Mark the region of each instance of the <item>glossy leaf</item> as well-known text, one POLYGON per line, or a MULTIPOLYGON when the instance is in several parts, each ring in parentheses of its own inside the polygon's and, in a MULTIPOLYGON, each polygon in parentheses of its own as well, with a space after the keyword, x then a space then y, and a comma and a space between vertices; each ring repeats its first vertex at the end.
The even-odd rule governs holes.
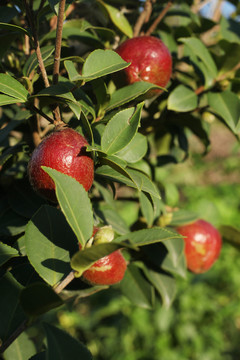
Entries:
POLYGON ((93 215, 90 201, 87 192, 81 184, 76 180, 70 176, 61 173, 54 169, 42 167, 51 177, 54 181, 56 186, 56 195, 60 206, 62 211, 66 218, 70 226, 74 232, 79 242, 84 245, 87 240, 92 236, 93 226, 93 215))
MULTIPOLYGON (((35 52, 28 58, 23 68, 23 75, 27 77, 29 77, 32 71, 35 69, 39 66, 37 56, 35 52)), ((42 47, 41 50, 42 60, 44 61, 50 57, 54 50, 54 46, 44 46, 46 47, 42 47)))
POLYGON ((46 360, 46 351, 41 351, 43 352, 38 353, 30 358, 29 360, 46 360))
MULTIPOLYGON (((13 97, 21 102, 25 102, 26 101, 28 96, 28 92, 25 88, 21 83, 11 76, 7 74, 1 73, 0 76, 0 84, 1 92, 7 95, 9 95, 13 97)), ((16 99, 15 102, 17 102, 16 99)))
POLYGON ((86 81, 90 81, 109 74, 123 69, 129 65, 129 63, 125 62, 117 53, 111 50, 107 50, 97 49, 90 53, 86 59, 83 66, 82 71, 82 75, 79 75, 74 65, 71 61, 65 61, 65 66, 68 73, 70 81, 80 81, 78 80, 86 81))
POLYGON ((171 92, 168 98, 168 109, 180 112, 185 112, 193 110, 197 107, 198 100, 197 96, 195 92, 183 85, 179 85, 171 92))
POLYGON ((63 214, 57 209, 48 205, 44 205, 37 211, 29 222, 26 229, 25 238, 26 251, 30 262, 40 276, 49 284, 53 286, 71 272, 70 261, 71 254, 77 251, 77 239, 69 226, 63 214))
POLYGON ((1 319, 0 324, 0 337, 3 342, 25 319, 25 316, 21 307, 19 303, 19 296, 21 289, 22 291, 22 286, 18 283, 10 273, 8 273, 0 278, 0 284, 1 294, 5 295, 0 297, 0 315, 1 319))
POLYGON ((44 283, 33 283, 27 287, 22 290, 20 296, 20 302, 22 307, 25 312, 29 317, 33 317, 38 316, 45 313, 54 308, 58 307, 63 304, 62 299, 57 295, 53 289, 44 283))
POLYGON ((0 28, 3 29, 8 30, 6 31, 11 31, 19 33, 24 36, 27 35, 31 40, 31 35, 27 30, 22 27, 12 24, 8 24, 3 22, 0 22, 0 28))
POLYGON ((127 86, 125 86, 115 91, 111 96, 111 98, 106 108, 106 111, 108 111, 121 106, 145 94, 150 90, 157 89, 162 89, 162 88, 148 82, 140 81, 139 81, 127 86))
POLYGON ((209 104, 215 113, 219 115, 225 122, 233 132, 233 133, 237 133, 239 131, 238 126, 239 128, 240 118, 240 100, 236 94, 228 90, 223 92, 218 93, 210 92, 208 94, 208 98, 209 104))
POLYGON ((240 230, 232 226, 228 225, 224 225, 220 226, 219 230, 223 238, 223 240, 229 242, 229 243, 237 248, 240 248, 240 230))
POLYGON ((180 235, 175 232, 167 230, 168 229, 163 228, 153 227, 153 228, 134 231, 130 233, 121 236, 116 239, 116 242, 121 242, 127 240, 129 240, 131 244, 133 244, 137 246, 142 246, 156 243, 165 241, 164 242, 164 244, 168 244, 171 240, 171 244, 167 245, 170 251, 174 251, 173 258, 177 261, 178 256, 177 251, 179 247, 175 251, 174 244, 180 242, 182 244, 181 238, 182 238, 180 235))
POLYGON ((197 214, 190 211, 181 209, 182 210, 177 210, 172 212, 171 214, 172 218, 170 224, 172 226, 179 226, 183 225, 196 221, 199 217, 197 214))
POLYGON ((175 297, 176 293, 176 283, 175 279, 171 276, 167 274, 145 267, 144 270, 144 274, 145 274, 147 278, 154 287, 161 297, 163 304, 163 306, 167 309, 169 309, 175 297))
POLYGON ((13 257, 19 256, 18 255, 18 251, 10 246, 1 242, 0 243, 0 266, 4 264, 6 262, 13 257))
POLYGON ((36 352, 36 348, 33 341, 26 332, 22 332, 16 339, 7 349, 4 353, 4 360, 27 360, 31 358, 36 352))
POLYGON ((138 188, 139 189, 148 193, 155 197, 160 199, 160 194, 156 186, 147 175, 140 171, 133 169, 128 169, 128 172, 132 178, 135 183, 137 184, 138 188))
POLYGON ((179 41, 183 42, 187 47, 193 55, 193 60, 203 73, 205 77, 205 82, 206 86, 208 86, 212 85, 213 80, 217 77, 217 68, 215 63, 210 53, 206 47, 201 40, 193 37, 189 37, 191 38, 180 38, 179 41))
POLYGON ((143 192, 140 192, 139 197, 140 201, 141 211, 146 220, 149 227, 153 224, 154 218, 154 212, 153 205, 151 199, 151 197, 143 192))
POLYGON ((135 110, 134 108, 130 108, 123 110, 119 112, 110 120, 106 126, 102 136, 101 142, 101 146, 102 150, 108 154, 114 154, 122 149, 129 144, 134 137, 140 125, 141 114, 143 103, 140 103, 135 110))
POLYGON ((126 223, 118 213, 114 207, 103 203, 104 204, 99 204, 95 209, 95 211, 96 215, 103 221, 101 222, 111 225, 116 233, 121 235, 129 232, 129 229, 126 223))
POLYGON ((147 281, 142 271, 139 267, 134 264, 129 264, 124 277, 120 284, 121 291, 133 304, 146 309, 152 309, 154 304, 154 289, 152 285, 147 281))
POLYGON ((96 0, 104 7, 115 26, 120 30, 126 35, 131 38, 133 35, 132 28, 124 14, 120 11, 120 9, 114 7, 108 4, 101 0, 96 0))
POLYGON ((148 148, 148 144, 147 139, 145 136, 140 133, 136 133, 136 134, 129 144, 128 144, 121 150, 116 153, 116 156, 126 161, 131 164, 131 163, 135 163, 139 161, 144 157, 146 153, 148 148))
POLYGON ((55 359, 62 360, 78 359, 85 360, 92 360, 92 356, 88 349, 84 345, 64 331, 50 324, 44 323, 44 329, 46 334, 47 340, 47 345, 46 360, 51 360, 55 359))
POLYGON ((71 263, 72 269, 76 271, 75 275, 76 277, 80 277, 85 270, 86 270, 92 265, 99 259, 115 251, 124 247, 127 247, 134 248, 124 243, 120 243, 110 242, 112 243, 107 243, 97 244, 92 246, 88 248, 86 248, 74 254, 74 255, 71 260, 71 263))
POLYGON ((95 174, 105 177, 112 180, 113 181, 119 182, 138 189, 138 186, 134 181, 128 171, 128 169, 122 167, 118 164, 108 159, 109 158, 105 159, 104 157, 99 161, 103 162, 107 162, 110 166, 106 165, 104 165, 96 169, 95 174))
MULTIPOLYGON (((2 94, 0 94, 0 106, 8 105, 11 104, 15 104, 16 102, 16 98, 14 98, 11 96, 6 95, 2 94)), ((18 102, 24 102, 23 100, 19 100, 18 98, 18 102)))

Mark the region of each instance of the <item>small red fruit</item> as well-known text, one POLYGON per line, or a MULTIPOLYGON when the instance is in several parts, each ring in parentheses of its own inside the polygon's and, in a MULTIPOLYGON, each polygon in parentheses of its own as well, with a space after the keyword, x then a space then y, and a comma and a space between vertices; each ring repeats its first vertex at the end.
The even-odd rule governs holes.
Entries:
MULTIPOLYGON (((166 45, 158 38, 151 36, 139 36, 127 40, 120 45, 115 51, 127 62, 131 62, 131 65, 124 69, 120 74, 124 74, 124 84, 131 84, 140 81, 146 81, 165 88, 170 79, 172 71, 172 57, 166 45)), ((163 90, 154 90, 154 92, 151 91, 151 95, 159 94, 163 90)))
POLYGON ((88 144, 87 140, 75 130, 68 128, 67 128, 54 131, 43 139, 39 146, 34 150, 28 165, 28 171, 30 182, 35 190, 43 197, 53 202, 57 202, 55 191, 55 186, 54 182, 51 178, 41 167, 42 166, 50 167, 50 168, 55 169, 76 179, 85 189, 87 191, 91 188, 94 176, 94 163, 90 156, 87 154, 85 149, 88 144))
POLYGON ((178 227, 177 230, 181 235, 185 236, 184 240, 185 242, 185 253, 187 265, 188 269, 194 273, 203 273, 210 269, 214 263, 218 258, 220 254, 222 243, 221 237, 217 229, 212 225, 208 222, 204 220, 198 220, 193 223, 188 224, 178 227))
MULTIPOLYGON (((89 283, 93 285, 112 285, 120 282, 123 278, 127 267, 127 263, 120 250, 118 250, 98 260, 87 270, 82 274, 83 279, 89 283)), ((106 227, 106 238, 104 233, 105 231, 104 227, 100 228, 94 227, 93 234, 97 239, 96 243, 100 243, 109 242, 112 240, 110 232, 108 227, 106 227), (104 238, 106 239, 104 242, 104 238)))

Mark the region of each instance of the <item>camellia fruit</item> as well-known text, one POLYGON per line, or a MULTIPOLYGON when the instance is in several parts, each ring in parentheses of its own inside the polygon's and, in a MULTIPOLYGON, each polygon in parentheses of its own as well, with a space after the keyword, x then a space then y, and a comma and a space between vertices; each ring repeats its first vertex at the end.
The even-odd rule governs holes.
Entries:
POLYGON ((54 182, 51 178, 41 167, 44 166, 49 167, 74 178, 88 191, 92 186, 94 175, 94 164, 92 159, 86 152, 86 147, 88 144, 87 140, 80 134, 71 128, 64 128, 62 129, 53 131, 52 133, 45 137, 39 145, 33 152, 28 165, 29 180, 34 189, 43 197, 53 202, 57 202, 55 191, 55 186, 54 182))
MULTIPOLYGON (((125 272, 127 268, 127 263, 120 250, 117 250, 108 255, 103 257, 98 260, 88 269, 82 274, 82 278, 88 283, 92 285, 111 285, 115 284, 119 282, 123 279, 125 272)), ((113 240, 113 231, 110 226, 106 226, 101 228, 94 227, 93 236, 94 236, 93 243, 98 244, 106 242, 109 242, 113 240)))
MULTIPOLYGON (((122 57, 124 61, 132 63, 127 68, 116 74, 117 78, 117 82, 125 83, 126 85, 141 81, 149 82, 162 87, 166 87, 170 79, 172 71, 172 57, 166 45, 158 38, 151 36, 139 36, 127 40, 120 45, 115 51, 122 57)), ((153 90, 148 93, 148 97, 158 94, 163 90, 153 90)))
POLYGON ((212 225, 208 222, 200 219, 192 223, 180 226, 176 229, 180 234, 184 236, 185 246, 185 255, 188 269, 194 273, 203 273, 210 269, 214 263, 218 258, 220 254, 222 244, 222 240, 220 235, 217 229, 212 225))

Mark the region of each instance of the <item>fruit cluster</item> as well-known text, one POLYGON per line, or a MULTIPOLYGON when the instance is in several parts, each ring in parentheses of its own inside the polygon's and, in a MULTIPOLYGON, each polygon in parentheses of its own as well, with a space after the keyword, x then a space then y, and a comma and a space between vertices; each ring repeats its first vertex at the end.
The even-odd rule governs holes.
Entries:
MULTIPOLYGON (((89 191, 92 185, 94 177, 94 164, 93 160, 86 150, 88 143, 86 139, 76 131, 70 128, 66 127, 55 131, 43 139, 39 146, 34 150, 29 163, 28 170, 30 182, 35 190, 46 199, 52 202, 57 202, 55 191, 55 185, 52 179, 41 167, 46 166, 68 175, 76 179, 84 187, 86 191, 89 191)), ((172 60, 170 52, 161 40, 151 36, 142 36, 127 40, 118 47, 115 51, 125 60, 131 64, 120 73, 121 85, 128 85, 140 81, 150 82, 165 89, 170 79, 172 71, 172 60)), ((213 264, 219 255, 221 247, 221 238, 217 230, 210 224, 203 220, 198 220, 197 222, 177 228, 177 231, 184 236, 185 242, 185 252, 188 269, 196 273, 201 273, 208 270, 213 264)), ((111 254, 100 259, 87 270, 83 274, 83 279, 92 284, 103 285, 109 285, 114 284, 122 280, 127 267, 126 262, 120 251, 116 251, 111 254)), ((99 238, 100 229, 95 228, 93 234, 93 245, 102 242, 102 232, 99 238)), ((157 95, 161 93, 162 89, 156 89, 147 94, 147 97, 157 95)))

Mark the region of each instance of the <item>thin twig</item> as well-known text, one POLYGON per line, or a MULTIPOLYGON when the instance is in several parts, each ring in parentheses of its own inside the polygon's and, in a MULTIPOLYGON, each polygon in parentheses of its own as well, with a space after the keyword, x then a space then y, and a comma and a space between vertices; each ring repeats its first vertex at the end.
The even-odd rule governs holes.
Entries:
MULTIPOLYGON (((58 82, 60 65, 61 53, 62 33, 63 28, 65 5, 66 0, 61 0, 59 4, 59 8, 57 24, 56 36, 55 45, 54 64, 53 69, 53 83, 55 86, 58 82)), ((59 106, 57 105, 53 108, 53 112, 55 120, 55 125, 59 125, 63 123, 61 119, 59 106)))
MULTIPOLYGON (((240 62, 236 65, 230 70, 223 74, 222 74, 215 79, 214 78, 213 83, 211 87, 211 88, 218 82, 222 81, 228 78, 229 74, 238 70, 239 68, 240 70, 240 62)), ((195 94, 198 95, 204 92, 205 90, 209 90, 209 88, 206 89, 204 85, 202 85, 195 90, 195 94)))
POLYGON ((61 50, 62 34, 64 18, 65 6, 65 1, 67 0, 61 0, 59 4, 59 11, 58 15, 57 28, 55 46, 54 62, 53 73, 53 83, 54 85, 58 83, 59 71, 60 66, 61 50))
POLYGON ((133 33, 133 37, 135 37, 139 35, 142 27, 144 23, 148 22, 152 12, 152 1, 150 0, 146 0, 145 3, 143 11, 140 14, 138 18, 134 27, 133 33))
MULTIPOLYGON (((32 137, 34 146, 36 147, 40 144, 41 140, 40 131, 39 120, 39 116, 36 112, 36 114, 34 114, 32 120, 31 119, 30 124, 32 132, 32 137)), ((37 98, 34 99, 35 107, 37 100, 37 98)))
POLYGON ((169 1, 165 7, 162 11, 158 16, 150 27, 145 34, 146 35, 148 36, 152 34, 152 33, 156 28, 160 22, 164 17, 170 8, 173 4, 173 1, 169 1))
POLYGON ((53 119, 43 112, 42 110, 38 109, 35 105, 31 105, 31 109, 32 109, 47 120, 52 124, 54 124, 54 119, 53 119))
POLYGON ((64 280, 59 283, 55 288, 54 291, 58 294, 72 281, 75 277, 74 275, 75 271, 71 271, 64 280))
POLYGON ((4 352, 17 338, 21 333, 25 331, 28 326, 28 321, 26 320, 24 320, 20 325, 9 337, 5 342, 3 342, 2 346, 0 348, 0 354, 4 352))

